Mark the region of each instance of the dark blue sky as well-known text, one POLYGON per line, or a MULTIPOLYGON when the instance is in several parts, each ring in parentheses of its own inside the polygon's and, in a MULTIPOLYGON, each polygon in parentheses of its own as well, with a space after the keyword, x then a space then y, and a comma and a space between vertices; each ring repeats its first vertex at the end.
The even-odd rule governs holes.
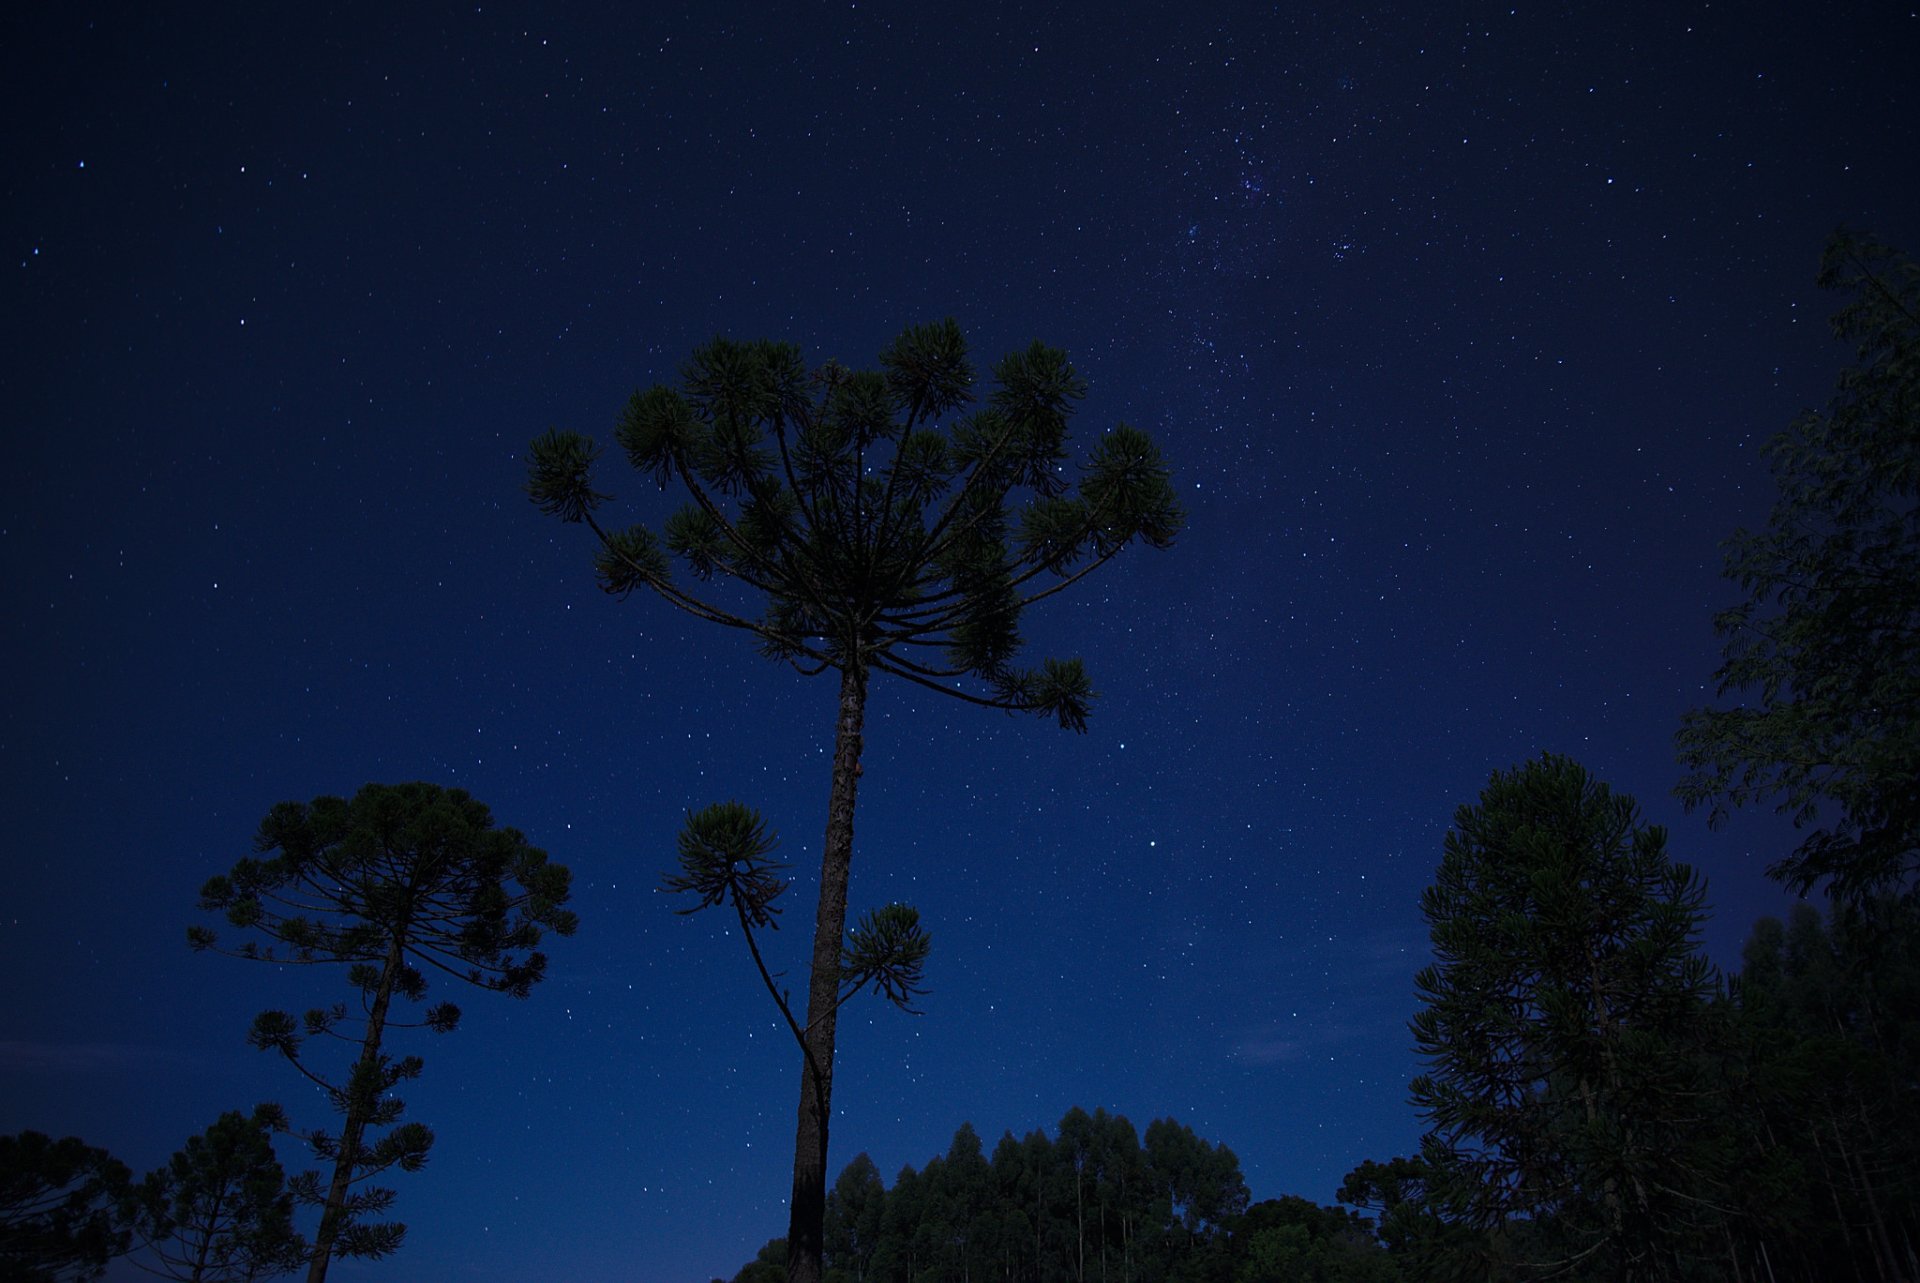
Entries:
MULTIPOLYGON (((1330 1199, 1344 1171, 1413 1147, 1410 977, 1428 956, 1417 905, 1451 815, 1499 768, 1558 750, 1635 796, 1711 880, 1713 958, 1731 964, 1752 918, 1784 904, 1760 871, 1790 837, 1761 816, 1713 834, 1670 802, 1676 718, 1711 694, 1720 539, 1770 504, 1760 442, 1827 391, 1844 360, 1811 279, 1827 232, 1846 222, 1914 249, 1920 110, 1903 78, 1920 26, 1908 5, 1448 5, 1360 6, 783 7, 199 6, 44 6, 6 20, 0 64, 7 128, 0 650, 9 904, 0 920, 0 1129, 76 1133, 146 1170, 223 1110, 278 1098, 308 1127, 328 1121, 318 1099, 241 1040, 253 1011, 343 998, 341 979, 191 954, 182 941, 200 882, 239 859, 272 803, 417 778, 466 787, 574 871, 581 927, 525 1004, 472 995, 460 1033, 408 1041, 428 1062, 409 1109, 440 1135, 429 1170, 400 1180, 404 1255, 340 1277, 699 1279, 730 1273, 785 1224, 797 1062, 738 940, 655 892, 684 809, 735 796, 766 813, 809 894, 824 818, 834 694, 652 599, 615 602, 596 591, 585 532, 544 519, 521 494, 524 442, 551 425, 607 434, 619 405, 715 333, 796 340, 810 356, 866 364, 904 323, 954 315, 983 365, 1036 337, 1067 349, 1090 384, 1077 442, 1124 418, 1162 442, 1191 521, 1172 552, 1136 551, 1028 618, 1034 653, 1083 653, 1103 698, 1084 738, 879 681, 871 698, 852 899, 914 901, 935 939, 924 1018, 865 1001, 843 1018, 831 1168, 865 1149, 885 1173, 926 1160, 968 1119, 987 1138, 1052 1125, 1073 1104, 1181 1120, 1238 1152, 1254 1196, 1330 1199)), ((611 457, 604 478, 630 512, 662 511, 650 485, 611 457)), ((772 943, 798 976, 811 908, 772 943)))

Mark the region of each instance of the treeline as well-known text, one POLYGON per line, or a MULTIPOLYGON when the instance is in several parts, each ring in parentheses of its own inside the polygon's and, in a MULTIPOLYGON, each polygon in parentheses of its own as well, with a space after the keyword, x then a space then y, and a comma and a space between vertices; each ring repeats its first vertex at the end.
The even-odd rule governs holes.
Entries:
POLYGON ((1799 904, 1786 923, 1763 919, 1748 942, 1727 1002, 1734 1041, 1716 1103, 1728 1161, 1726 1231, 1734 1278, 1920 1279, 1920 912, 1910 898, 1836 913, 1826 923, 1813 908, 1799 904))
MULTIPOLYGON (((1400 1280, 1609 1280, 1642 1277, 1756 1283, 1809 1278, 1895 1283, 1920 1277, 1920 911, 1912 901, 1885 900, 1868 907, 1796 908, 1787 921, 1763 917, 1748 938, 1741 966, 1659 1040, 1691 1039, 1691 1046, 1662 1048, 1678 1057, 1658 1083, 1621 1083, 1600 1132, 1679 1111, 1680 1124, 1662 1135, 1687 1170, 1686 1180, 1652 1192, 1644 1241, 1621 1245, 1594 1231, 1634 1166, 1603 1134, 1554 1134, 1551 1112, 1530 1116, 1538 1149, 1508 1181, 1521 1198, 1557 1168, 1570 1185, 1505 1217, 1486 1217, 1485 1190, 1462 1188, 1444 1145, 1422 1155, 1363 1162, 1343 1180, 1337 1208, 1290 1196, 1252 1204, 1234 1152, 1169 1119, 1150 1123, 1143 1139, 1125 1117, 1074 1108, 1047 1134, 1003 1135, 988 1158, 972 1125, 962 1125, 945 1155, 900 1171, 889 1188, 865 1153, 843 1168, 826 1203, 826 1278, 837 1283, 1384 1283, 1400 1280)), ((785 1278, 786 1242, 775 1238, 733 1283, 778 1283, 785 1278)), ((1567 1094, 1579 1065, 1537 1065, 1536 1100, 1567 1094)))
MULTIPOLYGON (((1006 1132, 988 1157, 973 1126, 961 1125, 946 1154, 900 1171, 889 1189, 867 1154, 844 1167, 828 1195, 824 1232, 826 1279, 835 1283, 986 1283, 990 1280, 1226 1280, 1275 1277, 1374 1281, 1398 1277, 1367 1221, 1355 1212, 1288 1198, 1250 1206, 1237 1156, 1170 1118, 1149 1123, 1143 1138, 1125 1116, 1075 1108, 1062 1118, 1052 1139, 1037 1129, 1018 1139, 1006 1132)), ((736 1283, 779 1283, 786 1278, 787 1242, 775 1238, 736 1277, 736 1283)))

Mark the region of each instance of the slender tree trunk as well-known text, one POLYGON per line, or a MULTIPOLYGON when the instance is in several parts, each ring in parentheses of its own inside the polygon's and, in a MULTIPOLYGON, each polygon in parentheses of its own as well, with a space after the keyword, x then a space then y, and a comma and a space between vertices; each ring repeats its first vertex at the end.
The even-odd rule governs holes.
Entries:
MULTIPOLYGON (((1903 1280, 1906 1276, 1875 1190, 1873 1180, 1859 1147, 1855 1145, 1850 1154, 1860 1185, 1860 1191, 1870 1213, 1870 1225, 1877 1254, 1885 1260, 1884 1270, 1888 1279, 1903 1280)), ((1855 1104, 1863 1125, 1862 1135, 1871 1143, 1876 1134, 1874 1123, 1856 1084, 1854 1088, 1855 1104)), ((1835 1119, 1836 1140, 1840 1142, 1843 1161, 1849 1156, 1848 1149, 1841 1137, 1839 1125, 1835 1119)))
POLYGON ((1080 1170, 1076 1166, 1076 1237, 1077 1243, 1076 1266, 1076 1283, 1084 1283, 1085 1277, 1084 1213, 1080 1170))
POLYGON ((359 1090, 365 1078, 377 1070, 384 1027, 392 993, 403 959, 402 940, 397 935, 390 947, 371 1008, 359 1058, 347 1084, 347 1109, 330 1189, 315 1240, 306 1283, 324 1283, 344 1218, 345 1205, 366 1122, 378 1097, 364 1098, 359 1090))
POLYGON ((823 1225, 826 1191, 828 1138, 839 985, 868 672, 857 655, 842 672, 827 826, 825 831, 805 1030, 807 1054, 803 1058, 789 1224, 787 1283, 820 1283, 823 1269, 823 1225))

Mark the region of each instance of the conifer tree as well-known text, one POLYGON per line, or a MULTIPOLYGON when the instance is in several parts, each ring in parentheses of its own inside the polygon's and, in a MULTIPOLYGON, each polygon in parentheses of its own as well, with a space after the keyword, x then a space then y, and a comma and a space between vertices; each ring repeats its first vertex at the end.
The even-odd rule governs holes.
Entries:
POLYGON ((132 1183, 129 1169, 105 1150, 89 1146, 77 1137, 53 1138, 33 1130, 0 1137, 0 1278, 13 1283, 61 1283, 98 1278, 111 1260, 127 1251, 130 1235, 116 1209, 132 1183))
POLYGON ((308 1260, 309 1248, 293 1227, 293 1197, 272 1146, 271 1135, 287 1129, 286 1117, 277 1105, 259 1105, 251 1116, 230 1110, 204 1132, 189 1139, 165 1166, 149 1174, 128 1200, 129 1220, 146 1251, 136 1262, 151 1273, 189 1283, 249 1283, 290 1273, 308 1260))
POLYGON ((1494 1229, 1528 1218, 1552 1228, 1559 1259, 1535 1263, 1625 1280, 1677 1279, 1711 1215, 1717 1180, 1701 1122, 1701 1054, 1714 975, 1695 947, 1705 889, 1691 869, 1668 858, 1663 829, 1643 823, 1634 800, 1614 793, 1569 759, 1551 756, 1494 776, 1477 804, 1458 810, 1435 882, 1421 897, 1436 958, 1414 981, 1425 1007, 1411 1021, 1417 1048, 1430 1068, 1410 1085, 1413 1101, 1431 1125, 1423 1150, 1428 1179, 1451 1215, 1476 1229, 1494 1229))
MULTIPOLYGON (((232 926, 267 937, 223 952, 278 964, 343 964, 361 1010, 351 1020, 346 1003, 309 1010, 301 1023, 284 1011, 262 1012, 248 1035, 253 1046, 276 1051, 325 1093, 342 1118, 338 1132, 315 1130, 305 1137, 333 1173, 324 1192, 312 1171, 294 1179, 295 1198, 322 1209, 307 1278, 322 1283, 335 1255, 380 1257, 399 1248, 405 1226, 364 1221, 392 1205, 392 1189, 352 1187, 391 1167, 413 1172, 424 1164, 433 1134, 420 1123, 399 1124, 404 1104, 390 1090, 421 1073, 420 1057, 394 1058, 383 1049, 388 1030, 408 1026, 391 1015, 392 999, 423 1000, 431 971, 491 991, 524 998, 545 973, 547 958, 537 950, 544 929, 570 936, 577 920, 567 908, 570 874, 512 828, 495 828, 489 809, 462 790, 414 782, 395 786, 368 784, 349 801, 334 796, 277 805, 262 822, 255 848, 268 859, 244 859, 201 889, 201 908, 222 912, 232 926), (357 1048, 344 1082, 323 1078, 302 1056, 313 1037, 345 1040, 357 1048), (368 1131, 391 1128, 371 1143, 368 1131)), ((455 1004, 442 1001, 412 1023, 443 1034, 455 1028, 462 1014, 455 1004)), ((188 936, 196 950, 216 947, 215 932, 195 925, 188 936)))
POLYGON ((1849 300, 1832 320, 1835 335, 1855 347, 1856 365, 1843 372, 1827 410, 1804 412, 1765 446, 1779 492, 1765 529, 1736 531, 1726 544, 1725 571, 1749 596, 1715 619, 1724 644, 1717 694, 1747 696, 1746 704, 1690 711, 1676 741, 1686 774, 1677 791, 1689 807, 1706 806, 1716 821, 1731 807, 1770 801, 1810 833, 1769 871, 1801 895, 1820 883, 1859 903, 1884 890, 1913 890, 1920 867, 1920 264, 1882 245, 1840 234, 1827 247, 1819 281, 1849 300))
POLYGON ((1159 453, 1144 432, 1119 424, 1097 442, 1075 488, 1065 472, 1068 419, 1086 386, 1062 353, 1037 343, 1000 361, 984 405, 976 405, 975 375, 959 328, 950 321, 908 328, 881 353, 879 370, 853 371, 831 360, 810 373, 793 345, 717 339, 693 352, 676 389, 660 385, 632 396, 614 433, 635 469, 664 486, 678 482, 689 499, 660 529, 603 525, 593 468, 601 449, 581 433, 549 431, 530 448, 529 496, 548 514, 588 525, 601 545, 595 563, 603 589, 620 597, 644 588, 694 616, 752 636, 763 655, 808 674, 836 673, 840 689, 807 1004, 788 1241, 790 1283, 819 1283, 833 1064, 863 725, 870 678, 881 673, 979 706, 1051 716, 1068 729, 1084 730, 1094 690, 1079 660, 1047 660, 1037 668, 1016 667, 1023 608, 1068 588, 1136 540, 1167 548, 1183 521, 1159 453), (701 587, 713 580, 731 581, 761 600, 757 614, 701 587), (693 583, 674 578, 667 554, 679 557, 693 583))

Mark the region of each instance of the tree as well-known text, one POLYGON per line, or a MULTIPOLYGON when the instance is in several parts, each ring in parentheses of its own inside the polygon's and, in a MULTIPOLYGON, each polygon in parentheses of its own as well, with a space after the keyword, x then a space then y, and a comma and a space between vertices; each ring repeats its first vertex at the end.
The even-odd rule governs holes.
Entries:
POLYGON ((1818 281, 1849 299, 1832 321, 1836 336, 1854 345, 1857 365, 1843 372, 1827 410, 1802 413, 1765 447, 1779 491, 1765 530, 1738 530, 1726 544, 1725 572, 1748 596, 1715 620, 1725 648, 1716 677, 1719 696, 1749 692, 1748 705, 1695 709, 1684 716, 1676 743, 1686 775, 1676 791, 1690 808, 1706 806, 1716 822, 1733 807, 1770 800, 1799 827, 1815 826, 1802 843, 1769 871, 1800 894, 1825 881, 1839 895, 1861 901, 1886 888, 1911 887, 1920 865, 1920 265, 1880 244, 1839 234, 1827 249, 1818 281))
POLYGON ((1346 1175, 1337 1196, 1339 1201, 1379 1213, 1377 1236, 1406 1278, 1454 1283, 1484 1283, 1488 1279, 1489 1245, 1485 1234, 1447 1216, 1438 1199, 1434 1170, 1421 1158, 1397 1157, 1381 1163, 1368 1159, 1346 1175))
POLYGON ((747 1263, 734 1277, 731 1283, 785 1283, 786 1276, 784 1266, 786 1255, 786 1244, 783 1239, 775 1238, 763 1245, 753 1261, 747 1263))
MULTIPOLYGON (((565 908, 571 876, 514 828, 495 828, 489 810, 462 790, 415 783, 364 786, 351 801, 333 797, 276 806, 262 822, 255 848, 272 859, 244 859, 201 889, 201 908, 224 913, 230 925, 268 937, 268 945, 250 939, 232 953, 243 958, 285 964, 345 964, 362 1011, 351 1023, 345 1003, 308 1011, 300 1024, 284 1011, 262 1012, 248 1035, 253 1046, 276 1051, 325 1093, 343 1119, 338 1133, 316 1130, 306 1138, 333 1173, 323 1194, 316 1173, 305 1173, 293 1183, 296 1199, 322 1208, 307 1279, 322 1283, 333 1255, 380 1257, 399 1248, 405 1226, 362 1219, 387 1209, 395 1197, 389 1188, 350 1188, 391 1167, 416 1172, 425 1162, 433 1134, 419 1123, 399 1124, 404 1105, 390 1090, 421 1073, 420 1057, 393 1058, 382 1050, 388 1029, 407 1026, 390 1017, 394 996, 420 1002, 428 991, 427 970, 488 990, 524 998, 545 973, 546 957, 536 950, 544 929, 572 935, 576 916, 565 908), (301 1054, 312 1037, 336 1038, 358 1045, 346 1082, 337 1085, 310 1069, 301 1054), (377 1142, 367 1143, 368 1129, 391 1128, 377 1142)), ((414 1023, 444 1034, 457 1026, 459 1007, 443 1001, 414 1023)), ((215 947, 215 932, 195 925, 188 939, 197 950, 215 947)))
MULTIPOLYGON (((689 814, 678 840, 679 873, 665 878, 664 890, 697 896, 695 905, 678 911, 684 915, 724 904, 732 907, 757 971, 811 1072, 805 1080, 813 1085, 820 1110, 825 1111, 824 1090, 829 1077, 815 1058, 816 1050, 793 1012, 788 993, 777 984, 754 933, 777 928, 781 908, 776 902, 790 884, 780 875, 786 866, 769 859, 779 843, 757 811, 737 802, 725 802, 689 814)), ((917 1014, 911 1004, 920 993, 930 943, 912 907, 894 903, 864 914, 843 944, 836 982, 837 995, 827 1014, 833 1015, 858 992, 869 987, 907 1012, 917 1014)))
POLYGON ((131 1237, 120 1221, 115 1208, 132 1183, 129 1170, 105 1150, 88 1146, 76 1136, 56 1140, 33 1130, 0 1137, 0 1277, 12 1283, 63 1283, 100 1277, 110 1260, 126 1252, 131 1237))
POLYGON ((1738 1172, 1730 1250, 1756 1275, 1902 1280, 1915 1277, 1914 1245, 1920 1242, 1920 1111, 1912 1088, 1920 1060, 1920 909, 1909 900, 1873 912, 1845 902, 1834 903, 1828 923, 1809 905, 1797 904, 1787 925, 1766 917, 1756 924, 1730 988, 1736 1041, 1725 1075, 1728 1087, 1721 1124, 1734 1148, 1738 1172))
POLYGON ((808 674, 839 675, 835 745, 809 983, 788 1239, 792 1283, 819 1283, 832 1077, 862 734, 870 676, 879 672, 979 706, 1054 716, 1064 728, 1084 729, 1094 691, 1078 659, 1016 669, 1021 611, 1077 581, 1136 541, 1167 548, 1183 521, 1162 460, 1147 435, 1122 423, 1097 443, 1075 490, 1064 475, 1068 418, 1086 386, 1061 352, 1037 343, 1000 361, 985 406, 968 414, 976 380, 959 328, 951 321, 905 329, 880 355, 881 370, 853 371, 831 360, 809 374, 794 345, 717 339, 693 352, 676 390, 662 385, 632 396, 615 432, 632 465, 664 487, 677 480, 690 498, 656 534, 645 525, 609 529, 596 514, 609 496, 593 488, 598 445, 579 433, 549 431, 530 447, 528 492, 544 512, 589 526, 601 545, 595 562, 602 588, 620 597, 645 588, 694 616, 750 634, 766 656, 808 674), (670 574, 668 552, 680 558, 696 584, 728 580, 764 602, 758 615, 728 606, 734 595, 701 596, 670 574))
POLYGON ((1168 1117, 1149 1124, 1144 1137, 1147 1180, 1154 1190, 1168 1235, 1189 1251, 1247 1209, 1248 1193, 1234 1153, 1225 1144, 1214 1145, 1198 1137, 1191 1128, 1168 1117))
POLYGON ((1370 1223, 1356 1213, 1337 1208, 1322 1207, 1292 1195, 1256 1203, 1237 1219, 1233 1232, 1234 1283, 1396 1283, 1402 1275, 1374 1235, 1370 1223))
POLYGON ((1410 1085, 1413 1100, 1430 1124, 1423 1157, 1448 1209, 1474 1228, 1497 1229, 1519 1218, 1551 1226, 1557 1266, 1624 1280, 1678 1278, 1704 1227, 1717 1180, 1700 1127, 1706 1004, 1716 980, 1695 946, 1705 889, 1691 869, 1668 859, 1664 830, 1643 823, 1633 799, 1616 795, 1569 759, 1550 756, 1493 777, 1477 805, 1458 810, 1435 882, 1421 898, 1436 958, 1414 981, 1425 1007, 1411 1021, 1417 1048, 1430 1068, 1410 1085))
POLYGON ((128 1201, 129 1220, 152 1259, 137 1262, 152 1273, 192 1283, 248 1283, 289 1273, 306 1261, 309 1247, 293 1229, 293 1197, 272 1146, 271 1135, 288 1127, 280 1107, 261 1104, 250 1117, 233 1110, 224 1114, 202 1135, 190 1138, 165 1166, 149 1174, 128 1201))
POLYGON ((870 1158, 863 1152, 845 1167, 829 1193, 826 1204, 824 1249, 828 1283, 867 1283, 871 1262, 880 1238, 886 1192, 882 1178, 870 1158))

